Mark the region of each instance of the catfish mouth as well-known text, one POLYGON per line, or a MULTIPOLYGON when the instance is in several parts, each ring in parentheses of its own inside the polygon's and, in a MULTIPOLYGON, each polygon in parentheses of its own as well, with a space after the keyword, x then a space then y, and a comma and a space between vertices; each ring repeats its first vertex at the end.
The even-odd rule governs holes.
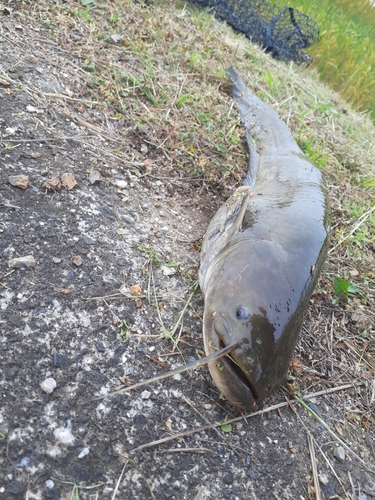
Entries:
MULTIPOLYGON (((242 384, 248 388, 253 397, 254 401, 259 401, 259 394, 254 385, 249 375, 241 368, 240 364, 236 361, 234 355, 236 350, 223 357, 222 359, 233 378, 239 380, 242 384)), ((221 350, 231 344, 233 342, 226 342, 223 337, 224 337, 220 327, 224 328, 227 335, 231 330, 227 322, 222 318, 217 318, 214 322, 214 331, 217 336, 217 348, 221 350)), ((239 346, 238 349, 242 349, 239 346)))

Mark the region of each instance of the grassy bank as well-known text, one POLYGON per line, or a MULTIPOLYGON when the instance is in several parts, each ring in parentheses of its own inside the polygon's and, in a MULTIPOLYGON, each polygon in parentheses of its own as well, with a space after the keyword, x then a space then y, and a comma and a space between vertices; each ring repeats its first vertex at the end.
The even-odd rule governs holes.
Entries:
POLYGON ((375 80, 375 9, 365 0, 278 0, 277 4, 288 5, 299 9, 311 17, 318 23, 321 33, 321 41, 308 51, 314 56, 314 65, 317 69, 321 79, 327 83, 360 111, 369 110, 373 122, 375 118, 375 93, 373 89, 375 80))

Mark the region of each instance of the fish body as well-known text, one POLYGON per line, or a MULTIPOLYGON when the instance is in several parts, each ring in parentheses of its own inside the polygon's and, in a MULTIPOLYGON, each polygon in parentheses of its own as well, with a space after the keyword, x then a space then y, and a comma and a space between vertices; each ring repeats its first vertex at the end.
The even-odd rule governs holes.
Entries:
POLYGON ((281 383, 286 374, 302 325, 304 314, 326 256, 329 237, 329 209, 326 191, 320 172, 301 151, 284 122, 272 108, 250 93, 233 68, 227 70, 234 84, 233 97, 237 104, 250 154, 250 167, 244 183, 217 212, 209 224, 202 244, 199 280, 205 300, 203 330, 205 350, 208 355, 227 345, 238 343, 238 347, 228 355, 209 365, 214 382, 228 400, 247 411, 251 411, 281 383))

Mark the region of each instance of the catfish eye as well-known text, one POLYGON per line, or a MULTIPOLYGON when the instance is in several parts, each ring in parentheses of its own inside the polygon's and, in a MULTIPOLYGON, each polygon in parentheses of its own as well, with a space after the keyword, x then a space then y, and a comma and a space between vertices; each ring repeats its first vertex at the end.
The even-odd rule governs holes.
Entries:
POLYGON ((236 313, 236 319, 240 321, 247 321, 249 318, 249 312, 248 308, 244 307, 245 306, 241 306, 237 308, 236 313))

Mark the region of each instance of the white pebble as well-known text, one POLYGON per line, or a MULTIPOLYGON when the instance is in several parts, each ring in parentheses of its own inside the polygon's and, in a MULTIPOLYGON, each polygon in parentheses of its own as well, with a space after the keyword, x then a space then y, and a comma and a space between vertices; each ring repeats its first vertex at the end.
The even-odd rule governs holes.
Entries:
POLYGON ((141 394, 141 398, 145 400, 150 398, 151 394, 151 392, 146 390, 144 390, 141 394))
POLYGON ((55 428, 54 434, 55 438, 63 444, 70 445, 74 444, 75 439, 70 430, 66 428, 61 427, 56 429, 55 428))
POLYGON ((54 458, 55 458, 62 454, 61 449, 57 446, 53 446, 47 449, 47 454, 54 458))
POLYGON ((51 480, 47 480, 45 483, 46 488, 50 489, 54 488, 54 482, 51 480))
POLYGON ((56 381, 52 378, 47 378, 47 379, 43 381, 40 385, 40 386, 45 393, 50 394, 53 392, 57 385, 56 381))
POLYGON ((174 267, 162 266, 161 265, 162 272, 164 276, 170 276, 175 274, 176 273, 176 269, 174 267))
POLYGON ((13 258, 8 261, 8 263, 9 267, 14 268, 26 268, 35 267, 36 263, 34 257, 31 255, 27 256, 18 258, 13 258))
POLYGON ((335 457, 342 461, 345 461, 345 451, 343 447, 339 446, 335 448, 334 453, 335 457))
POLYGON ((26 110, 30 113, 35 113, 40 114, 44 113, 44 111, 40 109, 36 108, 35 107, 31 105, 27 105, 26 108, 26 110))
POLYGON ((85 447, 85 449, 84 447, 78 456, 78 458, 82 458, 87 455, 88 455, 90 450, 88 449, 90 448, 85 447))
POLYGON ((128 185, 127 181, 123 180, 117 180, 116 179, 115 184, 118 188, 123 189, 128 186, 128 185))
POLYGON ((329 480, 326 474, 319 474, 319 480, 322 484, 326 486, 329 482, 329 480))

